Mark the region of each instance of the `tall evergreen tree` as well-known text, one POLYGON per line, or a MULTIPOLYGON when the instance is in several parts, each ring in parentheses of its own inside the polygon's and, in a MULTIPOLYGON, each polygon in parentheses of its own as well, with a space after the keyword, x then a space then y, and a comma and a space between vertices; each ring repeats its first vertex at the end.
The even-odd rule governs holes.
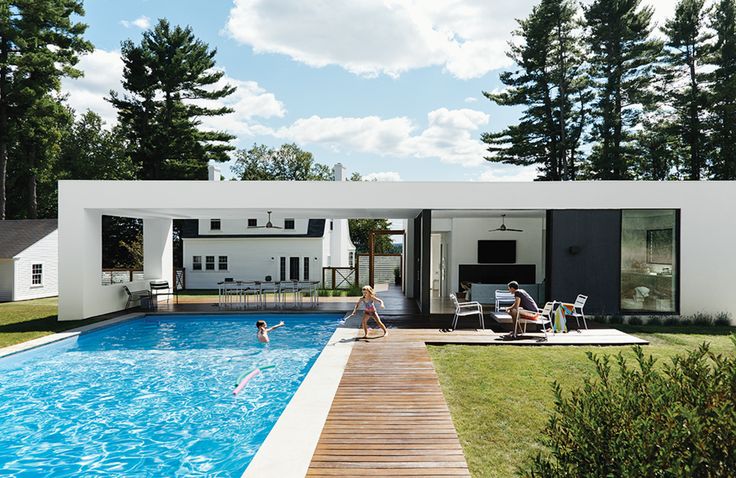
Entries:
POLYGON ((699 180, 706 173, 708 153, 706 149, 706 134, 703 122, 707 106, 706 73, 702 70, 707 63, 712 35, 706 27, 706 17, 705 0, 680 0, 676 7, 674 17, 666 22, 663 31, 666 35, 665 50, 665 75, 668 85, 666 96, 668 105, 675 110, 674 128, 684 147, 683 152, 687 155, 681 160, 684 177, 693 180, 699 180))
POLYGON ((736 0, 720 0, 715 8, 712 20, 712 26, 716 35, 713 58, 713 62, 716 68, 713 74, 711 105, 713 116, 712 120, 713 142, 715 149, 715 155, 712 168, 714 179, 736 179, 736 0))
POLYGON ((583 68, 585 58, 576 3, 571 0, 543 0, 533 10, 529 17, 519 21, 519 29, 515 33, 520 42, 511 45, 508 55, 518 66, 518 70, 501 73, 500 79, 507 89, 500 93, 482 92, 486 97, 499 105, 510 106, 523 105, 525 109, 519 124, 511 126, 498 133, 483 133, 482 138, 491 154, 486 160, 518 165, 539 165, 541 180, 575 180, 581 138, 586 118, 589 99, 588 86, 583 68))
MULTIPOLYGON (((6 182, 10 149, 14 140, 13 134, 19 132, 17 122, 31 113, 33 109, 42 110, 46 107, 49 96, 60 89, 60 79, 65 76, 75 77, 81 75, 80 71, 74 68, 81 53, 92 50, 92 45, 82 38, 87 26, 74 18, 84 14, 81 0, 2 0, 0 4, 0 219, 5 219, 7 193, 6 182)), ((33 218, 37 213, 36 192, 36 174, 43 152, 36 147, 34 151, 27 151, 26 160, 31 162, 25 168, 29 173, 29 181, 27 185, 27 195, 30 201, 28 214, 33 218)), ((14 169, 22 169, 16 165, 14 169)))
POLYGON ((228 107, 207 107, 207 102, 223 99, 236 91, 234 86, 216 86, 225 73, 215 68, 216 49, 210 49, 207 44, 196 38, 189 27, 172 27, 167 20, 161 19, 153 29, 145 32, 139 46, 129 40, 123 42, 121 50, 124 63, 123 86, 128 93, 122 96, 111 90, 109 100, 117 109, 119 121, 129 140, 132 158, 141 170, 141 179, 205 179, 209 160, 226 161, 230 159, 227 153, 235 148, 229 143, 235 136, 221 131, 207 131, 200 128, 201 118, 223 115, 234 111, 228 107))
POLYGON ((650 89, 654 69, 662 49, 662 42, 651 38, 653 9, 648 6, 641 6, 641 0, 595 0, 584 9, 589 32, 588 38, 591 55, 591 74, 596 95, 594 103, 595 122, 593 126, 591 139, 596 143, 591 151, 589 168, 591 176, 598 179, 626 179, 632 176, 631 166, 634 159, 633 128, 639 123, 641 113, 654 99, 650 89))
POLYGON ((130 158, 124 133, 119 127, 115 127, 110 130, 106 129, 104 121, 98 114, 88 110, 74 121, 73 125, 66 131, 62 139, 60 156, 57 166, 56 173, 59 179, 129 180, 135 179, 138 173, 130 158))

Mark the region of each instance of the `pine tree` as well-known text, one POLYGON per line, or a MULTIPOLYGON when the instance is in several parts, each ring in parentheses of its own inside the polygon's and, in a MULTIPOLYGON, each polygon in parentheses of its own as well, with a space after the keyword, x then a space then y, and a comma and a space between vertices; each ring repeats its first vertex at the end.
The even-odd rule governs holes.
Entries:
POLYGON ((595 122, 593 126, 591 138, 595 143, 589 159, 589 172, 595 179, 626 179, 632 176, 631 166, 635 158, 633 127, 639 123, 642 111, 654 100, 650 88, 653 75, 662 46, 661 42, 651 38, 651 20, 653 12, 652 7, 641 7, 641 0, 596 0, 584 9, 589 33, 588 40, 591 53, 591 74, 596 95, 594 103, 595 122))
MULTIPOLYGON (((9 152, 18 138, 12 135, 20 133, 18 122, 34 112, 47 109, 49 96, 60 90, 60 81, 63 76, 76 77, 82 73, 73 67, 78 61, 78 55, 92 50, 92 45, 82 38, 87 25, 76 21, 75 17, 85 15, 81 0, 0 0, 0 220, 6 217, 7 179, 9 152)), ((45 153, 36 146, 25 150, 27 163, 24 168, 19 165, 9 165, 16 170, 25 170, 29 173, 27 191, 29 203, 27 215, 34 218, 37 212, 36 190, 37 170, 44 166, 40 164, 45 153)))
POLYGON ((490 154, 486 160, 517 165, 539 165, 541 180, 575 180, 581 138, 587 113, 589 98, 588 87, 583 67, 585 59, 576 4, 571 0, 542 0, 526 20, 519 20, 519 29, 514 33, 520 40, 507 53, 520 69, 502 73, 500 79, 508 88, 500 93, 482 92, 488 99, 500 105, 509 106, 523 105, 525 109, 520 122, 496 133, 483 133, 482 140, 487 143, 490 154))
POLYGON ((705 0, 680 0, 676 7, 674 17, 666 22, 663 31, 667 38, 665 45, 665 77, 668 83, 666 98, 668 105, 675 109, 674 129, 682 144, 685 155, 681 161, 683 172, 686 178, 698 181, 706 173, 708 153, 706 147, 706 136, 703 121, 707 106, 706 74, 703 70, 709 55, 709 43, 712 35, 708 30, 705 23, 707 11, 704 7, 705 0))
POLYGON ((130 142, 132 158, 141 170, 141 179, 201 179, 206 177, 207 164, 210 160, 225 161, 229 160, 228 152, 235 148, 228 143, 236 137, 223 131, 206 131, 200 128, 201 118, 223 115, 232 112, 231 108, 221 106, 211 107, 206 104, 227 97, 235 91, 235 87, 215 85, 224 77, 224 71, 215 69, 216 49, 209 49, 207 44, 196 38, 189 27, 171 27, 167 20, 161 19, 153 29, 145 32, 139 46, 129 40, 123 42, 121 50, 124 63, 123 85, 128 94, 122 96, 111 90, 109 100, 118 111, 118 119, 130 142))
POLYGON ((712 20, 712 25, 716 35, 713 58, 713 64, 717 67, 713 73, 713 82, 711 102, 712 114, 713 143, 715 150, 715 155, 712 166, 714 179, 736 179, 736 0, 721 0, 716 6, 712 20))

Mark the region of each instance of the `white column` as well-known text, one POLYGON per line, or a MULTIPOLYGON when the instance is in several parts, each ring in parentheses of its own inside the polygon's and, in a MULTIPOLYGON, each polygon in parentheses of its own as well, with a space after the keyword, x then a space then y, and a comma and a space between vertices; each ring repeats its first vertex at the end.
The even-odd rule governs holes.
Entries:
POLYGON ((95 300, 97 290, 101 287, 102 252, 101 239, 101 214, 93 211, 87 211, 74 205, 74 201, 63 201, 62 189, 60 193, 58 248, 58 272, 59 288, 58 319, 62 321, 69 320, 79 320, 94 315, 94 308, 88 303, 95 300))
POLYGON ((168 281, 171 287, 173 287, 173 244, 172 240, 173 222, 171 219, 143 219, 144 275, 146 281, 162 279, 168 281))

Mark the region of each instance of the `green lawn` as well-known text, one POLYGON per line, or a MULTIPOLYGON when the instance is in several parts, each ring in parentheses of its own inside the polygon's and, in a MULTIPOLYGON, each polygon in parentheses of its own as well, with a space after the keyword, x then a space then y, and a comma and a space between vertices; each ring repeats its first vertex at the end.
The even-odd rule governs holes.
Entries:
POLYGON ((0 348, 54 333, 74 328, 94 322, 89 320, 81 321, 75 321, 57 322, 57 298, 48 298, 17 302, 0 303, 0 348))
MULTIPOLYGON (((594 371, 586 352, 615 354, 622 351, 633 358, 632 347, 535 347, 446 345, 428 347, 435 366, 473 477, 514 477, 520 464, 524 463, 539 450, 537 439, 546 423, 553 405, 552 381, 558 381, 566 391, 582 383, 582 378, 594 371)), ((734 353, 734 348, 729 336, 736 328, 730 327, 630 327, 625 330, 651 342, 643 351, 661 360, 688 349, 692 349, 704 342, 709 342, 713 351, 719 353, 734 353)))

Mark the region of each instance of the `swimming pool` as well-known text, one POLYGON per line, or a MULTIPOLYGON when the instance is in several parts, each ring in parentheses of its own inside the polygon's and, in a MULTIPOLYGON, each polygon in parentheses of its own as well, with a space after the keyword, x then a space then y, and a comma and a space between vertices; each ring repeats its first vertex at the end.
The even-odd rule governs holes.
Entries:
POLYGON ((228 477, 241 475, 333 333, 340 317, 333 315, 268 315, 231 316, 145 316, 1 359, 0 362, 0 475, 21 477, 40 476, 70 477, 85 476, 191 476, 228 477), (268 364, 276 366, 253 378, 238 396, 232 394, 238 375, 256 366, 268 364), (271 333, 270 345, 257 343, 255 321, 261 319, 272 325, 283 319, 287 326, 271 333))

